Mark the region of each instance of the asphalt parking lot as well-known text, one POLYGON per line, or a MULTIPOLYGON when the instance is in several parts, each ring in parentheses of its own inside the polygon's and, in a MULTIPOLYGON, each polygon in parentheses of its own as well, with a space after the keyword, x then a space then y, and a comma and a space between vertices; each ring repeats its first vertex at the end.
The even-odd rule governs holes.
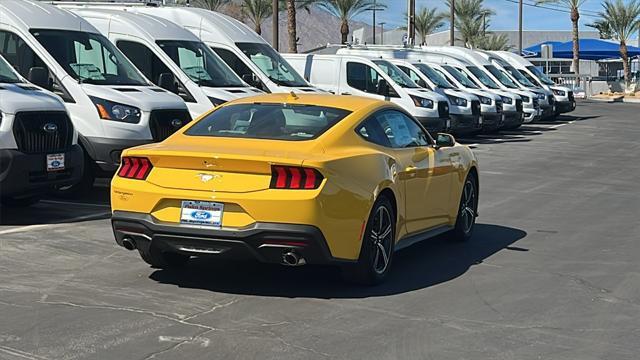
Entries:
POLYGON ((0 209, 0 359, 341 359, 637 359, 640 348, 640 186, 638 105, 581 102, 575 112, 553 123, 525 125, 521 130, 460 141, 470 144, 479 157, 481 169, 480 216, 473 240, 463 244, 434 239, 398 252, 388 282, 373 288, 356 287, 343 283, 335 269, 307 267, 294 269, 250 263, 212 263, 196 259, 185 269, 177 271, 154 270, 141 261, 137 254, 116 246, 110 229, 107 187, 97 188, 90 199, 74 202, 52 199, 27 209, 0 209))

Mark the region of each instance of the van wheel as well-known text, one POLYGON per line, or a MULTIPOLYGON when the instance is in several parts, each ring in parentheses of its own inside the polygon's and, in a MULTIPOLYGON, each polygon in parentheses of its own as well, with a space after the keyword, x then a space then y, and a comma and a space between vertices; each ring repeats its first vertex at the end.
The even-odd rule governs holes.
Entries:
POLYGON ((450 231, 449 235, 452 240, 459 241, 466 241, 471 238, 477 217, 478 197, 478 190, 477 181, 475 175, 469 174, 464 184, 459 206, 458 211, 455 228, 450 231))
POLYGON ((354 264, 345 265, 342 270, 343 276, 347 281, 365 285, 373 285, 381 283, 386 277, 391 266, 394 251, 395 237, 395 213, 391 203, 385 196, 377 200, 367 221, 367 225, 364 232, 358 261, 354 264))
POLYGON ((37 203, 41 200, 41 196, 29 196, 27 197, 6 197, 0 198, 0 204, 4 207, 12 207, 16 208, 23 207, 27 207, 33 205, 37 203))
POLYGON ((152 267, 162 269, 176 268, 184 266, 187 262, 191 256, 176 253, 168 252, 163 252, 159 251, 155 246, 150 245, 144 248, 138 249, 140 255, 143 260, 152 267))

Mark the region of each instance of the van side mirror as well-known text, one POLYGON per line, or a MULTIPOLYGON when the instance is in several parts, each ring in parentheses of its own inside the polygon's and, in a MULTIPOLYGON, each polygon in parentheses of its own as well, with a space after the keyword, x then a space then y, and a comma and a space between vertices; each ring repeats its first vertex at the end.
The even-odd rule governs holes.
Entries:
POLYGON ((418 79, 416 82, 417 85, 423 88, 428 88, 428 86, 425 80, 422 79, 418 79))
POLYGON ((389 86, 388 82, 384 79, 380 79, 378 82, 377 87, 377 94, 385 97, 389 97, 389 86))
POLYGON ((451 147, 455 146, 455 139, 452 135, 444 133, 438 133, 436 137, 436 145, 438 148, 447 147, 451 147))
POLYGON ((161 73, 159 76, 158 82, 158 86, 166 90, 176 94, 178 93, 178 88, 175 77, 172 73, 161 73))
POLYGON ((49 74, 47 69, 43 67, 31 67, 28 73, 27 80, 35 85, 46 89, 50 89, 49 78, 49 74))

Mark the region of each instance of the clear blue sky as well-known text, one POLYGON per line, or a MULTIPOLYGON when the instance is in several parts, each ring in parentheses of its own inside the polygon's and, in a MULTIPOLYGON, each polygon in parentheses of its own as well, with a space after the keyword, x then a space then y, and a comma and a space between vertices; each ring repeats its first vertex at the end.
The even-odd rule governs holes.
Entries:
MULTIPOLYGON (((524 30, 571 30, 571 25, 569 13, 533 7, 524 5, 524 30)), ((485 6, 495 11, 496 15, 492 18, 491 29, 496 30, 516 30, 518 26, 518 4, 507 0, 484 0, 485 6)), ((388 29, 404 25, 404 15, 407 10, 407 0, 377 0, 387 5, 387 9, 376 14, 376 22, 385 21, 388 29)), ((582 8, 583 12, 580 21, 581 29, 585 29, 584 25, 598 19, 593 15, 602 9, 600 0, 587 0, 582 8)), ((446 6, 444 0, 416 0, 416 7, 436 7, 446 11, 446 6)), ((361 21, 371 24, 371 11, 357 17, 361 21)), ((550 8, 565 9, 560 5, 543 5, 550 8)), ((524 0, 525 4, 535 4, 535 0, 524 0)))

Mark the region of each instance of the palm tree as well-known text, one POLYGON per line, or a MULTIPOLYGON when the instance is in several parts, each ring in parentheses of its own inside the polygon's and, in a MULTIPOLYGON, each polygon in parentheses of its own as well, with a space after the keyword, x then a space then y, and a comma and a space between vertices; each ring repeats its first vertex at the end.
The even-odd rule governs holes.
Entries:
POLYGON ((285 7, 287 11, 288 25, 288 37, 289 53, 297 53, 297 16, 296 14, 297 8, 304 8, 308 12, 310 12, 310 5, 318 2, 321 0, 280 0, 285 2, 285 7))
MULTIPOLYGON (((271 0, 243 0, 243 11, 249 18, 253 22, 255 31, 257 34, 261 35, 261 25, 265 19, 272 15, 272 4, 271 0)), ((275 28, 274 31, 278 31, 275 28)))
POLYGON ((416 31, 421 37, 422 45, 426 45, 426 37, 444 25, 444 14, 438 14, 435 8, 430 9, 425 7, 423 7, 416 13, 414 22, 416 31))
MULTIPOLYGON (((349 27, 349 21, 355 16, 374 7, 374 0, 322 0, 319 4, 320 6, 341 20, 341 25, 340 29, 341 37, 341 43, 343 44, 347 43, 350 30, 349 27)), ((377 4, 376 8, 385 7, 385 4, 377 4)))
MULTIPOLYGON (((462 41, 466 47, 472 48, 477 46, 485 36, 491 16, 495 14, 493 10, 485 8, 482 0, 456 0, 454 9, 455 15, 455 22, 453 25, 459 36, 458 40, 462 41)), ((452 7, 451 0, 447 0, 447 3, 450 9, 452 7)))
POLYGON ((489 51, 510 51, 512 48, 508 36, 505 34, 496 35, 498 34, 488 34, 481 39, 477 45, 478 48, 489 51))
POLYGON ((612 36, 612 31, 609 23, 601 19, 599 19, 590 24, 586 24, 586 26, 592 28, 596 29, 599 33, 600 40, 601 39, 612 39, 613 35, 612 36))
POLYGON ((626 4, 621 0, 606 0, 602 5, 604 10, 599 14, 603 22, 608 23, 613 37, 620 42, 620 53, 622 58, 626 88, 629 88, 631 77, 627 45, 626 44, 630 37, 636 30, 640 29, 640 3, 636 0, 632 0, 626 4))
POLYGON ((212 11, 216 11, 223 7, 231 2, 231 0, 196 0, 193 2, 193 6, 203 8, 212 11))
MULTIPOLYGON (((563 5, 570 10, 570 18, 572 22, 573 28, 573 66, 575 74, 579 75, 580 71, 579 56, 579 23, 580 15, 579 11, 580 7, 584 4, 586 0, 537 0, 535 4, 558 4, 563 5)), ((577 83, 579 86, 579 78, 577 83)))

